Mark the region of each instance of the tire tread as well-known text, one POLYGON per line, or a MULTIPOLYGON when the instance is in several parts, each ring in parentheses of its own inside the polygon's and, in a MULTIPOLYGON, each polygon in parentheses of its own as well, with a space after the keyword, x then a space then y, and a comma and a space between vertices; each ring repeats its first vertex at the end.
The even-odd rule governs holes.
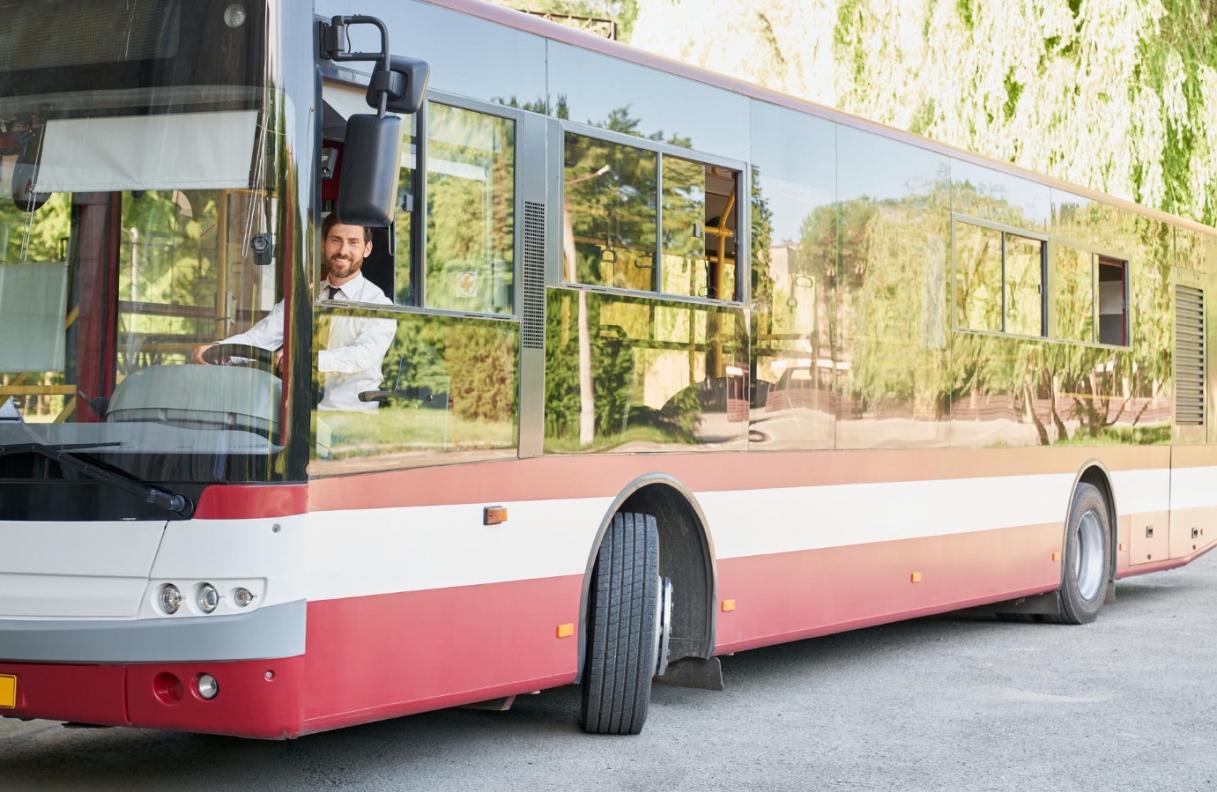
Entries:
POLYGON ((645 723, 651 688, 655 609, 658 596, 658 528, 654 516, 630 513, 616 514, 598 552, 590 589, 593 595, 589 610, 587 650, 583 687, 583 724, 586 731, 601 734, 638 734, 645 723))

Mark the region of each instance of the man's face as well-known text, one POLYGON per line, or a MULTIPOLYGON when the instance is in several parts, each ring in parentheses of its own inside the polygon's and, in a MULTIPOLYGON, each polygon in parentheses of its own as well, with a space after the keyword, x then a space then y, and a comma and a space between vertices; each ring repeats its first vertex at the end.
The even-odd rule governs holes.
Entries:
POLYGON ((364 230, 361 226, 335 224, 330 230, 324 242, 324 254, 327 271, 332 278, 343 279, 351 276, 359 272, 365 257, 371 252, 371 241, 365 241, 364 230))

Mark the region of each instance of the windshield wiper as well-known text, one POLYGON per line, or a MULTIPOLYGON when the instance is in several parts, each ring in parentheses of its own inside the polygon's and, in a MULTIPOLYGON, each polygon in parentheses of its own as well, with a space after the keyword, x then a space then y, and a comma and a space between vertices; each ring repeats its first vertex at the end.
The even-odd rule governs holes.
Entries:
POLYGON ((184 496, 163 491, 120 469, 94 459, 77 456, 79 449, 103 448, 123 445, 115 443, 50 444, 36 443, 13 444, 0 447, 0 456, 29 453, 45 457, 82 476, 106 483, 135 496, 145 498, 146 502, 178 515, 189 518, 193 511, 193 503, 184 496))

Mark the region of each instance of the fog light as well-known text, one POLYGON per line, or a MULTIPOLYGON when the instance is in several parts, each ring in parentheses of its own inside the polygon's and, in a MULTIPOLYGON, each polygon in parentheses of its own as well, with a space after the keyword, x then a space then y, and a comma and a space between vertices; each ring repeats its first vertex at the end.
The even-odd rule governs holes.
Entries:
POLYGON ((181 592, 175 585, 170 583, 165 585, 161 588, 159 600, 161 608, 168 614, 172 615, 178 611, 182 602, 181 592))
POLYGON ((198 607, 205 613, 210 613, 214 611, 218 605, 219 601, 219 595, 217 589, 209 583, 203 583, 198 590, 197 601, 198 607))
POLYGON ((247 15, 245 9, 239 4, 234 3, 225 10, 223 17, 226 24, 231 28, 238 28, 245 22, 247 15))
POLYGON ((253 593, 246 588, 242 587, 237 587, 233 593, 233 600, 238 607, 244 608, 251 604, 255 597, 253 593))
POLYGON ((218 694, 218 682, 214 677, 205 673, 198 676, 196 687, 199 696, 205 700, 213 700, 218 694))

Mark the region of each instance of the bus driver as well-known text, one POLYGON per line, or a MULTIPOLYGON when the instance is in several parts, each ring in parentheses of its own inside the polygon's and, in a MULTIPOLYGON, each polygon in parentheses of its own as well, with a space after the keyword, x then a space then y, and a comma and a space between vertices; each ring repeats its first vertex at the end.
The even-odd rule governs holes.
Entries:
MULTIPOLYGON (((382 363, 396 332, 396 322, 390 319, 375 319, 360 317, 336 316, 331 318, 328 339, 318 353, 318 370, 325 375, 324 394, 318 406, 319 410, 354 412, 372 412, 378 409, 378 402, 360 402, 359 393, 378 389, 383 379, 382 363)), ((366 279, 359 271, 372 248, 371 233, 369 228, 339 223, 336 214, 329 214, 322 224, 323 252, 327 275, 321 284, 320 299, 388 305, 391 301, 380 288, 366 279)), ((273 351, 276 368, 280 365, 284 332, 283 302, 279 301, 270 313, 247 331, 213 344, 204 344, 193 350, 192 358, 195 363, 204 364, 203 353, 216 344, 247 344, 273 351)))

